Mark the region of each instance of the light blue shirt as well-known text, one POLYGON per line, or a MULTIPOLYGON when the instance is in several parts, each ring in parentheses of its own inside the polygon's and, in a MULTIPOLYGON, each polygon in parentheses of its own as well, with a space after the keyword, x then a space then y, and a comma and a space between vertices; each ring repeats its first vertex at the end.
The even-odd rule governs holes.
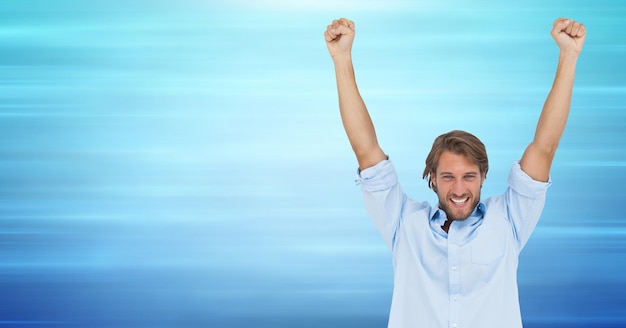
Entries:
POLYGON ((394 289, 388 327, 393 328, 407 327, 434 328, 440 327, 459 328, 507 328, 522 327, 517 285, 518 255, 528 240, 537 223, 544 205, 546 192, 551 182, 546 183, 535 181, 522 171, 518 162, 513 165, 508 178, 508 188, 503 194, 480 202, 467 219, 453 222, 447 234, 440 228, 446 220, 446 212, 430 206, 427 202, 418 202, 407 197, 398 182, 395 168, 390 160, 385 160, 372 167, 364 170, 357 175, 357 181, 361 186, 366 209, 392 253, 394 273, 394 289))

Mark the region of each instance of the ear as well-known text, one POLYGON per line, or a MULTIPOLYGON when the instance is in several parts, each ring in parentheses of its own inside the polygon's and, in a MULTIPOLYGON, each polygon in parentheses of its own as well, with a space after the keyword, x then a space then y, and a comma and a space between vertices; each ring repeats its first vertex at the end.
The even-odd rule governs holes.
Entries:
POLYGON ((437 181, 436 180, 436 176, 435 172, 432 171, 429 173, 432 185, 436 188, 437 181))

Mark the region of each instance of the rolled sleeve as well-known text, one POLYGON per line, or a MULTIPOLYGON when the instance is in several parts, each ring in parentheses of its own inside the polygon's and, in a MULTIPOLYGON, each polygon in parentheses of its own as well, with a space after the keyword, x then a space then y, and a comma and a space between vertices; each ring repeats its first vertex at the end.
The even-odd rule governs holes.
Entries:
POLYGON ((543 182, 534 180, 521 169, 519 162, 515 162, 508 177, 508 183, 509 187, 506 196, 508 217, 513 227, 514 232, 520 252, 525 245, 537 224, 543 210, 545 203, 547 190, 551 184, 551 179, 547 182, 543 182))
POLYGON ((363 171, 357 170, 357 177, 356 181, 364 190, 372 192, 385 190, 390 188, 397 183, 397 175, 394 167, 390 160, 387 159, 380 162, 375 165, 364 170, 363 171))
POLYGON ((393 246, 396 234, 401 217, 403 208, 407 198, 398 182, 396 171, 391 161, 387 159, 382 161, 371 167, 357 173, 357 182, 361 187, 365 209, 390 249, 393 250, 393 246))
POLYGON ((541 197, 539 196, 544 195, 551 184, 551 178, 546 182, 537 181, 533 179, 526 173, 522 170, 519 161, 514 163, 514 164, 509 175, 508 180, 508 185, 514 190, 518 193, 524 196, 532 198, 541 197))

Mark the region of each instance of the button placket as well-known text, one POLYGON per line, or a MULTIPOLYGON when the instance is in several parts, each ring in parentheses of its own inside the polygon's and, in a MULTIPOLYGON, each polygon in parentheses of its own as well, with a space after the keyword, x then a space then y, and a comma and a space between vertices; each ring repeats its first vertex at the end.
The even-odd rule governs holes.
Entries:
POLYGON ((460 296, 460 270, 459 266, 460 260, 460 254, 461 250, 459 246, 451 242, 451 237, 448 240, 448 255, 449 277, 449 322, 451 328, 458 328, 458 323, 460 315, 460 306, 459 302, 460 296))

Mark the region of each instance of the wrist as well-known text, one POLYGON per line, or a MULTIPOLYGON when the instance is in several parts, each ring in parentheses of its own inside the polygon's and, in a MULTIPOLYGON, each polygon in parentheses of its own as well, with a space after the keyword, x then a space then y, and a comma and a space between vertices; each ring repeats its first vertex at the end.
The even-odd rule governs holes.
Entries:
POLYGON ((347 52, 349 53, 334 54, 336 55, 332 56, 332 59, 335 65, 350 64, 352 63, 351 53, 347 52))
POLYGON ((580 53, 579 51, 573 50, 563 50, 563 48, 560 52, 559 59, 561 60, 576 61, 580 53))

